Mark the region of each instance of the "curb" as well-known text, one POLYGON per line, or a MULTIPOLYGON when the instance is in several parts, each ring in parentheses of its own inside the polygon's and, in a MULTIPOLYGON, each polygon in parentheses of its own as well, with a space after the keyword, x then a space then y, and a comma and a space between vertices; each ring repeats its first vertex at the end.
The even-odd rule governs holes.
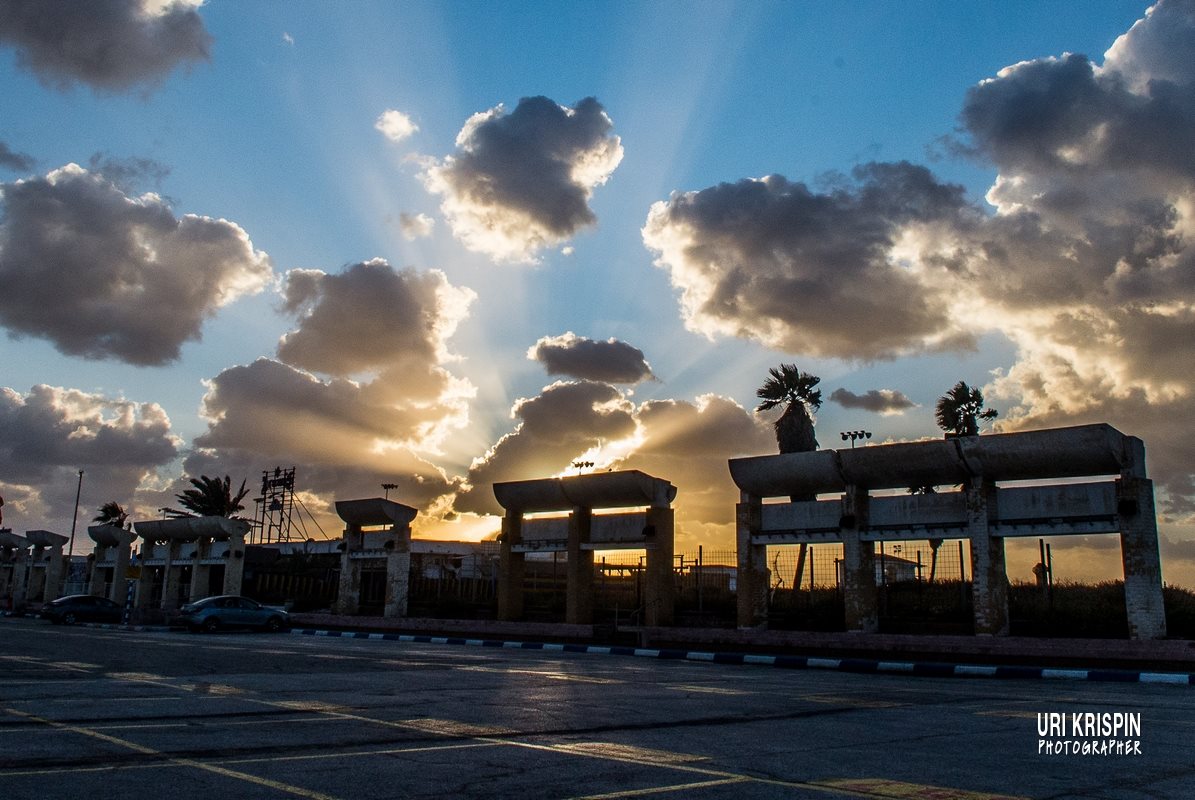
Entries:
POLYGON ((1170 673, 1107 669, 1061 669, 1002 665, 998 666, 933 662, 907 662, 852 658, 835 658, 661 649, 446 637, 389 633, 375 633, 293 628, 292 635, 499 648, 638 657, 724 664, 768 666, 786 669, 822 669, 842 672, 872 674, 896 674, 931 677, 1022 679, 1056 679, 1105 682, 1195 685, 1195 673, 1170 673))

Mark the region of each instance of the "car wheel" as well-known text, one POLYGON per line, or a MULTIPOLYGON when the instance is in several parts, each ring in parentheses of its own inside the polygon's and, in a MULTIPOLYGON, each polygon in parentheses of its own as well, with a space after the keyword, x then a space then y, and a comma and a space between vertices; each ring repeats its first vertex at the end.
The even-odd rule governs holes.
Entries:
POLYGON ((219 629, 220 625, 219 620, 214 617, 209 617, 203 622, 202 627, 203 630, 208 633, 215 632, 219 629))
POLYGON ((70 625, 74 625, 76 622, 76 617, 74 613, 68 612, 63 615, 62 620, 63 624, 70 625))
POLYGON ((278 617, 270 617, 265 624, 265 629, 269 632, 276 633, 282 630, 283 624, 282 620, 278 617))

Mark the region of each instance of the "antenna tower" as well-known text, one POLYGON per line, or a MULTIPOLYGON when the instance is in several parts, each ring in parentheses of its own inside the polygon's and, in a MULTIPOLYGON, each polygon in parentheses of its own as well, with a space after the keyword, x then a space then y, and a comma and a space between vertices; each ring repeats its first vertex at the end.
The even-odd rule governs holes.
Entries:
POLYGON ((254 499, 258 506, 255 522, 256 536, 259 543, 291 541, 294 526, 293 517, 294 506, 295 468, 276 467, 271 471, 263 471, 261 495, 254 499))

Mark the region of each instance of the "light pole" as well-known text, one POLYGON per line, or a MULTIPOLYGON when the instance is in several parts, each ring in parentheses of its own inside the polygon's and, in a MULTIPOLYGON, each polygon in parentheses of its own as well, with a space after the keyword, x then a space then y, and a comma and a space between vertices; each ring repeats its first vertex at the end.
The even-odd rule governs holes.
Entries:
POLYGON ((578 471, 578 475, 582 473, 583 469, 587 468, 591 468, 594 466, 594 462, 590 461, 576 461, 572 462, 572 466, 578 471))
POLYGON ((385 491, 385 495, 384 499, 388 500, 388 495, 389 491, 398 487, 398 484, 394 483, 382 483, 381 486, 385 491))
POLYGON ((859 430, 855 431, 839 432, 843 441, 850 440, 852 449, 854 449, 856 440, 871 438, 872 434, 870 431, 859 430))
POLYGON ((72 525, 70 539, 68 547, 68 560, 73 554, 73 547, 75 536, 79 503, 81 494, 81 486, 84 470, 80 469, 78 472, 78 478, 77 491, 74 509, 74 515, 72 519, 72 525))

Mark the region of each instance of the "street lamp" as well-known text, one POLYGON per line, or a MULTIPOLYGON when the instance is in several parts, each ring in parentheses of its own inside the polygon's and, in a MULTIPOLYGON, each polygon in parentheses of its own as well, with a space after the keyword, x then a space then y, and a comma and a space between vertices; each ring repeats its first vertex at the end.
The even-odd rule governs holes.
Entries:
POLYGON ((586 468, 591 468, 594 466, 594 462, 590 461, 576 461, 572 463, 572 467, 578 470, 578 474, 581 474, 582 470, 586 468))
POLYGON ((394 483, 382 483, 381 485, 385 492, 385 497, 384 499, 388 500, 388 494, 390 490, 398 488, 398 484, 394 483))
POLYGON ((840 434, 843 441, 850 440, 852 449, 854 448, 856 440, 871 438, 872 434, 870 431, 859 430, 857 431, 853 431, 841 432, 840 434))

